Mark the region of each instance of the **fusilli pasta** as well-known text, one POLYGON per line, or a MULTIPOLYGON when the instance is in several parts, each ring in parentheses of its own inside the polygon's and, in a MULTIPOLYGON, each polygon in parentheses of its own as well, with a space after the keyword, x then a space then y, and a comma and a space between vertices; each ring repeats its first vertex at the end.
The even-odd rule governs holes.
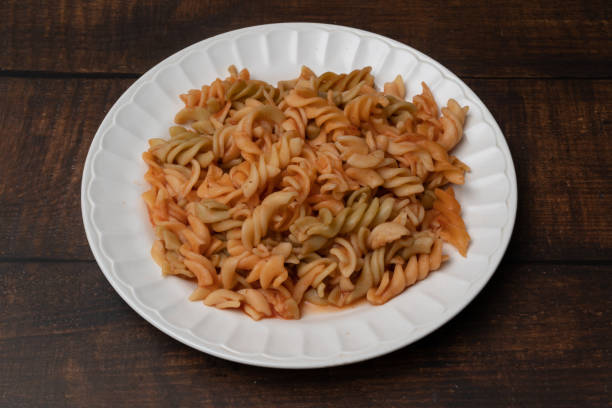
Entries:
POLYGON ((440 110, 430 90, 424 83, 422 93, 405 102, 406 89, 401 75, 383 85, 383 91, 376 91, 370 66, 344 74, 327 72, 319 76, 305 66, 297 79, 279 82, 277 86, 251 79, 248 71, 231 67, 229 76, 179 96, 186 106, 177 113, 167 139, 151 139, 142 160, 149 166, 144 179, 152 186, 143 196, 156 237, 150 254, 165 275, 175 275, 198 283, 189 299, 222 309, 239 309, 255 320, 272 317, 299 319, 302 302, 341 307, 364 299, 374 305, 383 304, 440 267, 447 258, 442 252, 444 241, 453 245, 465 257, 470 240, 451 184, 464 184, 467 166, 448 152, 460 142, 468 110, 452 99, 440 110))

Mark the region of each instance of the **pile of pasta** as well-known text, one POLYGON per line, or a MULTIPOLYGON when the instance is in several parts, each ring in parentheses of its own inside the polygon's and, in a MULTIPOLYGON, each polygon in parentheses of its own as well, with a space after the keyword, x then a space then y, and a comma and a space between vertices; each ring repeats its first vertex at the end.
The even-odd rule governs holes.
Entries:
POLYGON ((297 79, 279 82, 276 87, 250 78, 249 72, 230 67, 228 77, 179 96, 186 106, 176 115, 169 139, 151 139, 142 159, 149 165, 145 178, 152 187, 143 196, 157 238, 150 253, 165 275, 175 275, 198 282, 189 299, 219 308, 240 309, 256 320, 269 317, 299 319, 303 302, 340 307, 365 299, 373 305, 383 304, 440 267, 448 257, 442 254, 443 241, 451 243, 464 257, 470 240, 451 184, 463 184, 468 167, 448 152, 461 140, 467 109, 452 99, 440 111, 426 83, 421 93, 407 103, 404 81, 400 76, 377 92, 370 67, 343 74, 327 72, 319 76, 305 66, 297 79))

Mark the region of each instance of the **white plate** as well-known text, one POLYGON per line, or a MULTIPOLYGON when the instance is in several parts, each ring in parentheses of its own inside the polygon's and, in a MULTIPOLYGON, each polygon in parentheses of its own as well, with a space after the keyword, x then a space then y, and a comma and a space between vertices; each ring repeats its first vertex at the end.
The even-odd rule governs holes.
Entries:
POLYGON ((489 111, 475 94, 451 72, 427 56, 403 44, 375 34, 351 28, 322 24, 289 23, 252 27, 226 33, 195 44, 162 61, 136 81, 119 99, 108 113, 94 137, 85 164, 82 182, 82 210, 85 229, 93 254, 109 282, 123 299, 144 318, 162 331, 189 346, 221 358, 259 366, 298 368, 333 366, 372 358, 408 345, 438 328, 465 307, 483 287, 495 271, 509 242, 515 218, 517 198, 516 180, 512 159, 502 133, 489 111), (301 65, 307 65, 319 74, 325 71, 346 72, 370 64, 378 86, 400 74, 405 78, 409 97, 420 92, 420 81, 426 81, 441 106, 451 97, 470 108, 464 138, 454 153, 472 168, 464 186, 456 189, 472 242, 466 259, 462 258, 448 245, 444 246, 451 259, 440 270, 382 306, 375 307, 365 304, 332 313, 308 313, 299 321, 268 319, 257 322, 238 312, 218 310, 187 301, 194 284, 177 278, 164 278, 149 254, 154 235, 140 194, 147 188, 143 176, 146 169, 141 157, 149 138, 166 136, 174 115, 182 106, 178 94, 227 75, 227 67, 232 64, 250 69, 252 77, 273 83, 298 76, 301 65))

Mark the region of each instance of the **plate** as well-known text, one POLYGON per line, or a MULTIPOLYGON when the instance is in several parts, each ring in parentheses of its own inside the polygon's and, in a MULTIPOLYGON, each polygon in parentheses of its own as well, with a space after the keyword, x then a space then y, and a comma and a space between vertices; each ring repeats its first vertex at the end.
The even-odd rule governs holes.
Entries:
POLYGON ((516 179, 512 159, 503 134, 485 105, 460 79, 434 60, 408 46, 376 34, 340 26, 304 23, 283 23, 245 28, 207 39, 182 50, 158 64, 141 77, 118 99, 101 124, 90 146, 82 178, 82 213, 86 234, 92 251, 102 271, 117 293, 142 317, 168 335, 195 349, 226 359, 253 365, 288 368, 311 368, 346 364, 378 356, 408 345, 438 328, 459 312, 476 296, 493 274, 508 244, 514 224, 517 201, 516 179), (187 299, 193 288, 192 283, 174 277, 164 278, 149 254, 154 237, 140 194, 148 188, 142 177, 147 169, 140 156, 148 148, 147 139, 166 136, 175 114, 182 106, 178 94, 227 75, 227 67, 232 64, 249 69, 252 77, 273 83, 298 76, 300 67, 305 64, 319 74, 325 71, 347 72, 370 64, 378 87, 400 74, 405 78, 409 98, 420 91, 420 81, 426 81, 440 105, 453 98, 470 108, 463 139, 453 153, 472 168, 465 185, 455 189, 472 242, 467 258, 463 258, 448 244, 444 248, 451 258, 440 270, 382 306, 359 305, 331 313, 306 313, 298 322, 267 318, 257 323, 242 313, 211 308, 187 299))

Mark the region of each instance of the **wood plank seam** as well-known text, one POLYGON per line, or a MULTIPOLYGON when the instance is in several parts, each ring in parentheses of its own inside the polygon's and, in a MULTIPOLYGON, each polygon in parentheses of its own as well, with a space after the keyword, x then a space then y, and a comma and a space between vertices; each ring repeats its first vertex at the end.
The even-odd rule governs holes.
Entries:
MULTIPOLYGON (((47 79, 127 79, 137 79, 146 72, 120 72, 122 73, 108 71, 88 72, 54 71, 52 70, 0 70, 0 77, 28 78, 47 79)), ((612 79, 612 75, 592 76, 593 77, 583 76, 509 76, 499 75, 495 76, 481 75, 462 75, 459 79, 466 80, 534 80, 538 81, 557 80, 582 80, 587 81, 608 80, 612 79)))

